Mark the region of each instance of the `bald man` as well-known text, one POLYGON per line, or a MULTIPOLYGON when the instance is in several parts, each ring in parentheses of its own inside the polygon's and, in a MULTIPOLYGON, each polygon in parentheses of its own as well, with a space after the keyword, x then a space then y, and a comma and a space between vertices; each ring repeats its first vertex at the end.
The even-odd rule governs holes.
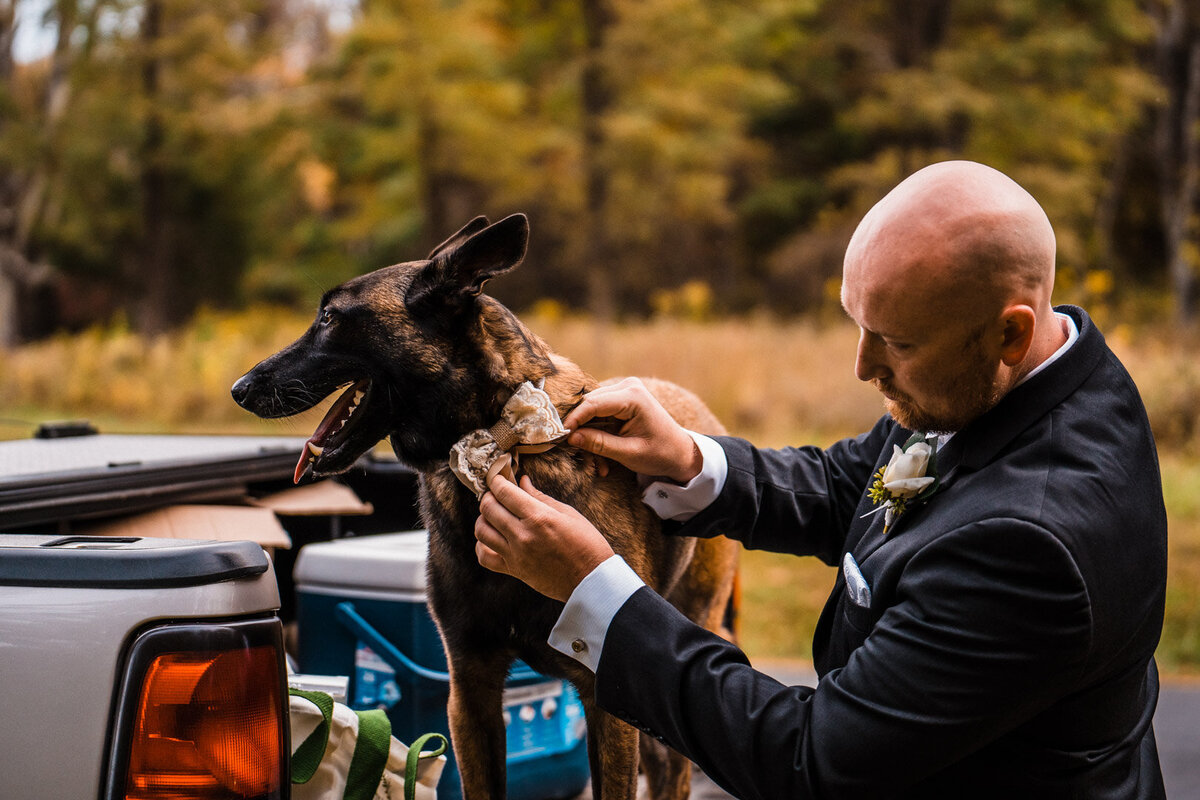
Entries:
POLYGON ((868 433, 829 446, 767 450, 735 438, 710 439, 681 429, 635 380, 595 391, 566 417, 571 443, 653 478, 644 498, 679 536, 728 535, 753 548, 815 556, 841 570, 813 637, 817 687, 788 687, 753 669, 738 648, 690 623, 640 581, 583 517, 523 480, 518 486, 498 476, 481 501, 476 551, 483 566, 511 574, 566 604, 549 642, 596 671, 598 704, 688 755, 725 789, 742 798, 1162 798, 1164 793, 1151 722, 1159 690, 1153 655, 1161 630, 1165 589, 1166 523, 1155 446, 1136 387, 1083 309, 1051 306, 1055 252, 1054 231, 1036 200, 1006 176, 979 163, 946 162, 925 168, 898 185, 864 217, 845 255, 842 302, 861 332, 853 369, 882 392, 887 412, 868 433), (597 415, 626 420, 617 435, 581 426, 597 415))

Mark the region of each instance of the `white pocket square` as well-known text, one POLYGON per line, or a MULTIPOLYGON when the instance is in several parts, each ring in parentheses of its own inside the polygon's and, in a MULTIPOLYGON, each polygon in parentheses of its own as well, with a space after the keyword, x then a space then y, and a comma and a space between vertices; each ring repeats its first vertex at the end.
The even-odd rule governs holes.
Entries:
POLYGON ((869 608, 871 603, 871 590, 858 565, 851 553, 847 552, 844 557, 842 567, 848 595, 850 600, 854 605, 864 608, 869 608))

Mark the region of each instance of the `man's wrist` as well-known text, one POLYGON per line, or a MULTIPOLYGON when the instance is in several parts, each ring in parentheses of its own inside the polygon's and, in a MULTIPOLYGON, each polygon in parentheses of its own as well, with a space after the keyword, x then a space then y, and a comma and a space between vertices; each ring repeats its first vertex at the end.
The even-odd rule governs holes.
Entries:
POLYGON ((604 546, 581 556, 574 565, 571 576, 568 582, 571 584, 570 591, 563 596, 554 598, 565 603, 583 581, 587 579, 594 571, 608 560, 616 555, 607 541, 603 541, 604 546))
POLYGON ((593 570, 576 588, 568 600, 548 639, 548 645, 583 664, 594 672, 597 668, 608 626, 624 602, 644 584, 623 559, 614 555, 593 570))
POLYGON ((704 465, 704 458, 699 445, 689 433, 687 437, 690 445, 690 457, 682 468, 675 474, 667 477, 681 486, 686 485, 702 472, 704 465))
POLYGON ((705 435, 688 432, 701 456, 702 469, 683 484, 666 477, 659 478, 639 476, 639 484, 643 490, 643 500, 660 518, 683 522, 688 520, 712 503, 720 493, 724 485, 728 470, 728 463, 721 445, 715 440, 705 435))

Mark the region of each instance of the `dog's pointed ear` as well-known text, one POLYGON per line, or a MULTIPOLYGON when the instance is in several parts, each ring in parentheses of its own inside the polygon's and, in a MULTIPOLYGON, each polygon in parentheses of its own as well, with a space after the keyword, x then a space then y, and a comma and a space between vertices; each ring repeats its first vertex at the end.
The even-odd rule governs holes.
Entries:
POLYGON ((447 277, 459 291, 471 296, 480 295, 487 280, 515 268, 525 258, 529 236, 529 221, 524 213, 516 213, 485 228, 442 256, 447 264, 447 277))
POLYGON ((487 217, 481 215, 474 218, 431 251, 428 258, 432 260, 439 254, 457 246, 470 237, 488 227, 489 221, 487 217))
POLYGON ((481 293, 486 281, 517 266, 525 256, 529 235, 528 218, 519 212, 489 226, 448 247, 437 249, 434 256, 415 278, 407 293, 406 302, 412 309, 438 298, 450 303, 460 303, 466 300, 472 300, 481 293))

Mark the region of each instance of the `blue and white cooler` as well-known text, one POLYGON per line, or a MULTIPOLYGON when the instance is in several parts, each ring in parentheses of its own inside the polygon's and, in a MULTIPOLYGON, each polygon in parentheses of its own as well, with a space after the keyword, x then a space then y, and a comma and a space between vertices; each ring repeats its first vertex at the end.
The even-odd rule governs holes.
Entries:
MULTIPOLYGON (((367 536, 312 544, 301 548, 294 572, 299 632, 298 667, 305 674, 350 676, 347 704, 356 709, 382 708, 388 713, 395 737, 408 742, 427 732, 449 733, 446 710, 449 686, 446 657, 426 603, 427 532, 415 531, 367 536)), ((576 796, 586 787, 589 778, 582 705, 572 684, 537 673, 519 661, 509 673, 503 700, 507 734, 508 796, 514 800, 549 800, 576 796)), ((461 793, 457 766, 451 755, 438 790, 439 800, 459 800, 461 793)))

